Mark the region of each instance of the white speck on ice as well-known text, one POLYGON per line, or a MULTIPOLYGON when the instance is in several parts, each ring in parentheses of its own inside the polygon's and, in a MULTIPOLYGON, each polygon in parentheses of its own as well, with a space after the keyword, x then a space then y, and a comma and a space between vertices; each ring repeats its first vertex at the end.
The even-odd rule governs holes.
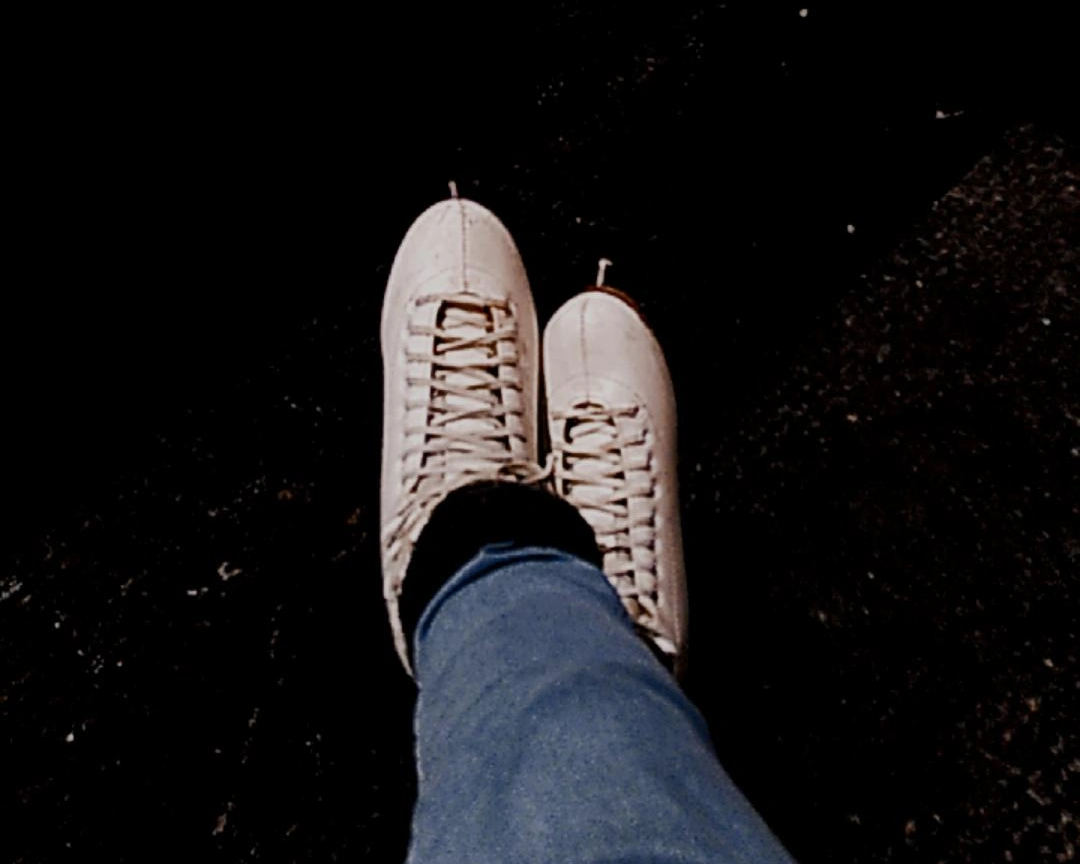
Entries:
POLYGON ((801 8, 799 11, 799 16, 805 19, 808 15, 810 11, 806 8, 801 8))
POLYGON ((61 625, 60 621, 55 621, 54 624, 54 629, 60 629, 61 625))
POLYGON ((935 119, 946 119, 947 115, 939 109, 935 113, 935 119))
POLYGON ((1041 807, 1047 807, 1053 803, 1052 799, 1041 795, 1033 788, 1029 786, 1024 792, 1041 807))
POLYGON ((846 415, 847 421, 853 424, 857 423, 860 419, 856 413, 850 413, 846 415))
POLYGON ((9 584, 8 588, 1 592, 0 593, 0 602, 5 601, 14 596, 22 589, 22 583, 16 579, 9 584))
POLYGON ((855 233, 855 226, 852 224, 848 224, 846 227, 847 233, 851 234, 855 233))
POLYGON ((72 743, 73 742, 75 737, 73 732, 69 732, 64 740, 68 743, 72 743))
POLYGON ((1041 319, 1041 323, 1045 326, 1050 326, 1051 322, 1051 319, 1044 317, 1041 319))
POLYGON ((1054 668, 1054 661, 1050 658, 1043 658, 1043 664, 1048 668, 1054 668))
POLYGON ((188 597, 196 597, 199 593, 198 589, 188 589, 186 592, 188 597))
POLYGON ((873 571, 868 571, 867 574, 868 579, 872 580, 875 579, 875 575, 873 571))

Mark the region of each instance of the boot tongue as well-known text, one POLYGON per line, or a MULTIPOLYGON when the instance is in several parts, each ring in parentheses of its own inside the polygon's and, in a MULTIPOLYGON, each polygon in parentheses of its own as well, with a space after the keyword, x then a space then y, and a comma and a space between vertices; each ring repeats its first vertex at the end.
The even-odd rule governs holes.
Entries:
MULTIPOLYGON (((479 297, 477 303, 447 301, 440 311, 436 326, 441 335, 435 338, 434 355, 447 361, 448 365, 434 364, 432 379, 475 391, 475 396, 437 392, 433 398, 434 415, 439 427, 453 433, 481 435, 504 430, 503 422, 491 413, 491 399, 496 392, 480 384, 477 374, 481 370, 493 376, 498 376, 498 348, 494 343, 476 345, 471 343, 493 332, 495 323, 489 310, 479 297), (448 415, 462 414, 467 415, 446 421, 448 415), (460 366, 469 366, 468 371, 463 371, 460 366), (462 342, 464 347, 452 347, 462 342)), ((437 460, 441 465, 465 468, 479 462, 475 447, 461 441, 452 441, 437 455, 428 456, 428 465, 437 460)))
MULTIPOLYGON (((609 482, 590 483, 591 478, 625 481, 615 447, 618 440, 618 428, 615 420, 599 406, 583 406, 596 408, 595 415, 568 421, 566 429, 567 440, 577 449, 589 451, 591 455, 566 457, 566 467, 575 475, 568 492, 571 501, 580 507, 583 515, 598 535, 605 535, 623 547, 629 539, 624 532, 612 537, 620 520, 624 524, 628 506, 625 501, 619 501, 612 505, 620 511, 621 519, 604 509, 596 509, 601 506, 609 506, 612 493, 609 482)), ((603 542, 601 547, 606 551, 611 542, 603 542)), ((625 552, 619 551, 620 558, 629 559, 625 552)))

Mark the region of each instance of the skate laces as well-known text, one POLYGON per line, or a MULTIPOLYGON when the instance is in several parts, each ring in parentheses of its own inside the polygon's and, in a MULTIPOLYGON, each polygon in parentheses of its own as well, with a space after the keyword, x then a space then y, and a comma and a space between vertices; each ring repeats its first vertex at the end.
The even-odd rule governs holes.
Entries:
POLYGON ((604 569, 636 625, 646 632, 666 653, 674 653, 674 644, 663 634, 658 617, 656 537, 656 508, 650 444, 643 414, 637 406, 611 407, 584 401, 567 410, 551 413, 564 435, 552 442, 553 468, 559 494, 576 507, 593 528, 604 560, 604 569))
MULTIPOLYGON (((522 385, 518 371, 517 328, 508 301, 459 292, 427 294, 416 299, 417 304, 440 303, 434 326, 410 325, 409 336, 431 337, 431 353, 407 352, 407 362, 429 365, 430 377, 409 377, 409 389, 421 388, 427 396, 407 403, 406 410, 425 409, 425 423, 405 428, 406 436, 419 438, 419 444, 404 451, 403 458, 417 463, 402 472, 403 494, 397 512, 388 524, 383 539, 390 560, 402 565, 433 507, 456 488, 481 479, 513 479, 523 482, 540 482, 549 472, 527 459, 522 385)), ((405 573, 400 565, 392 578, 391 590, 398 593, 405 573)))

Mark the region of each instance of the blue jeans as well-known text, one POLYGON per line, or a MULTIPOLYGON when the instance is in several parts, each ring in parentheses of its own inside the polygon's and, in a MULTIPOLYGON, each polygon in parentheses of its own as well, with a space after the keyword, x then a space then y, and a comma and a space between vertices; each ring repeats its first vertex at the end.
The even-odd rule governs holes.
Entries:
POLYGON ((635 632, 614 591, 599 570, 566 553, 552 549, 495 544, 482 550, 447 582, 423 612, 414 639, 415 668, 420 689, 415 718, 419 787, 409 859, 410 864, 600 864, 727 864, 791 864, 792 860, 722 769, 713 752, 703 718, 635 632))

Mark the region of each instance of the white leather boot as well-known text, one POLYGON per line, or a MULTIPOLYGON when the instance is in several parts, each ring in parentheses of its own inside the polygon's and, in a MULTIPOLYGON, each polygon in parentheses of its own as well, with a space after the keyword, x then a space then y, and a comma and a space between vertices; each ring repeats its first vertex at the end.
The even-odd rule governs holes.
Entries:
POLYGON ((541 474, 537 465, 538 331, 535 308, 522 261, 510 234, 493 214, 476 203, 455 197, 432 206, 411 226, 395 257, 383 305, 381 339, 384 370, 383 444, 381 488, 381 528, 384 592, 398 655, 411 673, 398 605, 412 549, 433 508, 455 488, 480 480, 504 479, 531 480, 541 474))
POLYGON ((687 635, 687 604, 676 467, 676 405, 670 376, 660 345, 629 300, 612 289, 597 288, 578 295, 561 307, 544 331, 544 366, 548 418, 556 493, 574 505, 594 529, 603 557, 605 572, 638 629, 668 659, 677 676, 685 670, 687 635))

